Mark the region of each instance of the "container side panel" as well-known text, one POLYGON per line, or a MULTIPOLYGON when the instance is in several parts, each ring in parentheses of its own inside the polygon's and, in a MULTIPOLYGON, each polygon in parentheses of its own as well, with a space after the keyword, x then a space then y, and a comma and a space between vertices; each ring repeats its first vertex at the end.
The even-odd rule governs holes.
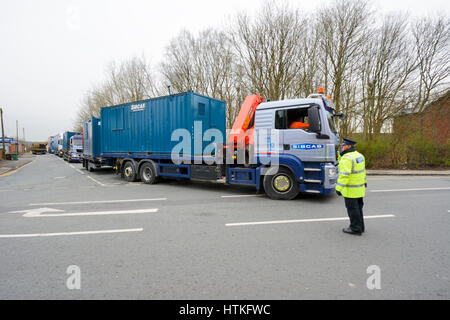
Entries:
MULTIPOLYGON (((178 137, 185 133, 191 140, 191 150, 186 150, 191 156, 194 149, 192 142, 194 134, 194 121, 200 121, 202 130, 198 132, 201 134, 212 127, 222 132, 225 138, 225 102, 194 94, 192 91, 186 93, 120 105, 101 109, 101 153, 145 153, 169 155, 175 146, 180 143, 181 137, 172 141, 172 133, 178 137)), ((211 142, 200 143, 199 152, 211 142)))

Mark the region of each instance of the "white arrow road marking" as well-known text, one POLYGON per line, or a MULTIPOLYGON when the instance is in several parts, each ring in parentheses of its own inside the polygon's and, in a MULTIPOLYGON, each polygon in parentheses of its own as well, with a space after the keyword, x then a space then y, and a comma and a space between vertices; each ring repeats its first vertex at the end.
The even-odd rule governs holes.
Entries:
POLYGON ((166 198, 154 198, 152 199, 136 199, 116 200, 107 200, 91 201, 71 202, 48 203, 32 203, 28 205, 30 206, 53 205, 62 205, 81 204, 112 203, 133 202, 157 201, 163 201, 168 199, 166 198))
POLYGON ((105 215, 114 215, 127 214, 150 213, 154 213, 159 210, 155 208, 149 209, 128 210, 114 211, 107 211, 85 212, 66 213, 56 214, 42 214, 45 212, 62 212, 65 210, 61 210, 49 208, 38 208, 40 209, 35 209, 19 211, 11 212, 9 213, 24 213, 24 217, 30 218, 39 217, 57 217, 78 216, 82 216, 105 215))
MULTIPOLYGON (((308 222, 315 222, 334 221, 338 221, 347 220, 350 218, 346 217, 340 217, 338 218, 325 218, 313 219, 291 220, 284 220, 268 221, 254 222, 232 223, 225 224, 225 226, 229 227, 230 226, 237 226, 254 225, 275 224, 295 223, 308 222)), ((364 216, 364 219, 387 218, 390 217, 395 217, 395 215, 394 215, 388 214, 390 215, 380 215, 368 216, 364 216)))
POLYGON ((139 232, 143 231, 143 228, 136 228, 134 229, 119 229, 105 230, 89 231, 71 232, 49 233, 24 234, 14 234, 0 235, 0 238, 18 238, 39 237, 44 237, 61 236, 82 235, 101 234, 116 233, 135 232, 139 232))

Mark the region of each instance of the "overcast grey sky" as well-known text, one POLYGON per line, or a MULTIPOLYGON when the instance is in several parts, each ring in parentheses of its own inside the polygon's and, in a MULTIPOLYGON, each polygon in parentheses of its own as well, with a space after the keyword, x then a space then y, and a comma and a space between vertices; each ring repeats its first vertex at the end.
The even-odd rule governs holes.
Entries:
MULTIPOLYGON (((113 60, 117 61, 135 55, 144 55, 153 65, 162 60, 165 45, 183 28, 193 32, 209 27, 222 27, 237 11, 246 11, 251 14, 264 0, 174 0, 168 1, 120 0, 1 0, 0 5, 0 105, 3 109, 6 134, 16 137, 16 120, 19 120, 19 136, 22 140, 22 128, 25 128, 26 140, 46 140, 49 136, 71 129, 83 94, 94 84, 102 79, 106 65, 113 60)), ((426 15, 438 12, 450 15, 449 0, 375 0, 374 5, 377 10, 384 12, 408 11, 412 15, 426 15)), ((291 5, 312 11, 319 4, 326 4, 333 0, 287 0, 291 5)))

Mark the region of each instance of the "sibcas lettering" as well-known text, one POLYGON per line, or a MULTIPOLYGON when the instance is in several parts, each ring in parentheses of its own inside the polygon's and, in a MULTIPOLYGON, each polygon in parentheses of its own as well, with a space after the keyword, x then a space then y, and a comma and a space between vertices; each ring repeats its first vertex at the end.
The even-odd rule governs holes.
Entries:
POLYGON ((137 104, 131 105, 131 111, 134 112, 141 111, 145 110, 145 104, 143 103, 139 104, 137 104))
POLYGON ((306 150, 324 149, 324 145, 316 144, 298 144, 296 145, 291 145, 291 149, 306 150))

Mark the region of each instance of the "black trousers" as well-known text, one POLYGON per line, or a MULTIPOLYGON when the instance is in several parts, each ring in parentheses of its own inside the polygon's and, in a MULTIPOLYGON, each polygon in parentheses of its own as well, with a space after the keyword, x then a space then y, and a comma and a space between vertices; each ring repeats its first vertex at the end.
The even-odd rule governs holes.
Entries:
POLYGON ((364 206, 363 198, 343 198, 345 199, 345 203, 347 210, 348 215, 350 219, 350 227, 352 231, 359 232, 364 232, 365 230, 363 215, 363 204, 364 206))

